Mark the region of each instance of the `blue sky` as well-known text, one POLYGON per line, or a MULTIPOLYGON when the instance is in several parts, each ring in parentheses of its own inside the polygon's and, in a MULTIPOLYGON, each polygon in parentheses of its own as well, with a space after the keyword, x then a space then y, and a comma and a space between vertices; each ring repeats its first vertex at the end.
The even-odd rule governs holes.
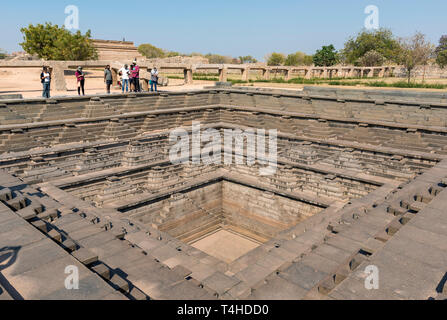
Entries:
POLYGON ((137 44, 150 43, 162 48, 187 53, 193 52, 212 53, 235 56, 252 55, 263 61, 265 55, 273 51, 288 53, 299 51, 313 53, 323 45, 333 43, 337 49, 341 48, 348 37, 357 33, 363 28, 366 15, 364 11, 367 5, 376 5, 380 11, 380 26, 390 28, 397 36, 408 36, 417 31, 424 32, 433 43, 437 43, 441 35, 447 32, 447 1, 443 0, 261 0, 228 0, 224 1, 204 0, 133 1, 97 0, 52 0, 40 1, 23 0, 19 1, 3 1, 1 5, 2 10, 0 47, 10 52, 22 50, 19 45, 22 39, 20 28, 26 25, 47 22, 63 25, 66 17, 64 12, 67 5, 76 5, 80 12, 80 29, 84 32, 91 28, 94 38, 114 40, 127 39, 137 44))

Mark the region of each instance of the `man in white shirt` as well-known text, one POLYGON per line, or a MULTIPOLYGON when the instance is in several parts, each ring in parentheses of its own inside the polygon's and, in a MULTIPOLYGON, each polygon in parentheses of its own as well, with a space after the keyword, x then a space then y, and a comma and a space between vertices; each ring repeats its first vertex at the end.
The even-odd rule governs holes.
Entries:
POLYGON ((150 80, 151 88, 151 92, 153 92, 155 86, 155 92, 159 91, 157 89, 159 74, 157 68, 155 67, 151 72, 151 82, 150 80))
POLYGON ((124 89, 126 86, 126 92, 130 91, 129 90, 129 79, 130 71, 127 64, 125 66, 119 70, 119 74, 121 75, 122 81, 121 86, 122 84, 122 91, 124 94, 124 89))
POLYGON ((41 82, 43 85, 43 92, 42 96, 47 99, 50 98, 50 91, 51 75, 49 72, 47 67, 44 67, 40 77, 41 78, 41 82))

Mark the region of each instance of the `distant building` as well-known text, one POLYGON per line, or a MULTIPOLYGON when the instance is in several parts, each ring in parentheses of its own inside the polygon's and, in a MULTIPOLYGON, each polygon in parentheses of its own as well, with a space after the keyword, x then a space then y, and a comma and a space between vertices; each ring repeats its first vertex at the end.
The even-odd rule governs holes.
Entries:
POLYGON ((144 59, 144 57, 139 53, 137 48, 133 42, 127 41, 100 40, 99 40, 95 39, 94 38, 93 42, 94 47, 98 50, 98 60, 120 60, 118 61, 126 60, 134 60, 135 58, 140 59, 144 59))

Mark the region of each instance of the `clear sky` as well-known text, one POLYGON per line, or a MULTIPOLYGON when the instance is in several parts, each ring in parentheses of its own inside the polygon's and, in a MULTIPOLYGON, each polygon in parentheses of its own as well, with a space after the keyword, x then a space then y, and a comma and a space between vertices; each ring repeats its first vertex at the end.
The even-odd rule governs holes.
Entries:
POLYGON ((207 53, 211 52, 230 56, 252 55, 261 60, 272 51, 287 53, 302 51, 310 54, 323 45, 334 44, 339 50, 350 35, 354 35, 362 30, 367 15, 363 12, 368 5, 376 5, 379 9, 380 27, 390 28, 396 35, 404 37, 419 31, 425 33, 432 42, 436 44, 442 34, 447 34, 447 0, 260 0, 148 0, 144 1, 86 0, 47 0, 41 1, 27 0, 1 2, 0 37, 0 47, 9 52, 22 50, 19 45, 22 39, 20 28, 29 24, 43 23, 48 21, 62 26, 66 18, 65 9, 66 5, 75 5, 79 8, 80 28, 82 33, 91 28, 94 38, 112 40, 133 40, 137 46, 142 43, 150 43, 162 48, 184 53, 197 52, 207 53))

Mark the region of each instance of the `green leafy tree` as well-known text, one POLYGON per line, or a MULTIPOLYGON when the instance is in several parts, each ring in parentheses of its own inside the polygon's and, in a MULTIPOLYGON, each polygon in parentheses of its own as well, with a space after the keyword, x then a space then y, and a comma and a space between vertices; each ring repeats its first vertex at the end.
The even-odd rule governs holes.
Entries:
POLYGON ((362 57, 358 59, 358 65, 360 66, 367 67, 382 66, 384 62, 385 58, 378 52, 374 50, 372 50, 365 53, 362 57))
POLYGON ((336 64, 338 55, 336 49, 335 51, 335 47, 332 44, 328 46, 323 46, 322 49, 316 51, 315 55, 313 57, 313 61, 316 67, 317 66, 332 66, 336 64))
POLYGON ((291 54, 288 55, 285 61, 285 65, 288 66, 293 66, 312 65, 313 61, 312 56, 310 56, 302 52, 298 51, 298 52, 291 54))
POLYGON ((251 63, 255 63, 259 62, 253 57, 249 55, 247 56, 243 56, 239 57, 240 63, 242 64, 251 63))
POLYGON ((57 39, 56 44, 57 50, 55 50, 53 60, 68 60, 73 61, 94 60, 98 59, 97 52, 92 43, 91 38, 91 33, 89 30, 84 36, 79 30, 75 33, 69 33, 57 39))
POLYGON ((210 53, 204 56, 208 59, 210 64, 228 64, 233 63, 233 59, 234 58, 230 57, 216 54, 212 54, 210 53))
POLYGON ((313 65, 313 56, 311 55, 306 55, 304 58, 304 62, 303 60, 304 65, 309 66, 313 65))
POLYGON ((46 60, 94 60, 98 58, 97 51, 92 42, 91 37, 91 32, 89 29, 84 36, 80 31, 72 33, 63 27, 49 23, 44 24, 38 24, 35 26, 31 24, 26 28, 21 29, 24 41, 20 44, 27 54, 36 55, 40 58, 46 60))
POLYGON ((447 64, 447 35, 444 35, 440 38, 439 43, 439 44, 435 51, 436 59, 436 63, 442 68, 444 68, 447 64))
POLYGON ((0 59, 4 59, 8 56, 7 55, 5 51, 2 50, 4 49, 0 49, 0 59))
POLYGON ((139 53, 146 57, 147 58, 151 59, 158 58, 163 58, 166 56, 166 52, 163 49, 159 48, 156 47, 150 44, 141 44, 138 48, 139 53))
POLYGON ((166 57, 173 57, 182 56, 182 54, 178 52, 174 51, 169 51, 165 53, 166 57))
POLYGON ((193 57, 194 56, 198 56, 203 57, 205 56, 201 53, 197 52, 193 52, 188 55, 187 56, 193 57))
POLYGON ((269 66, 279 66, 284 64, 286 59, 284 54, 274 52, 272 53, 266 57, 268 67, 269 66))
POLYGON ((426 66, 433 55, 434 51, 434 45, 427 41, 425 35, 421 33, 416 33, 415 35, 409 38, 399 40, 401 48, 400 52, 398 56, 398 63, 404 66, 407 72, 408 82, 409 84, 411 80, 411 74, 414 68, 418 66, 426 66))
POLYGON ((400 46, 399 41, 395 38, 390 30, 386 29, 378 29, 380 30, 368 31, 362 31, 355 37, 350 38, 345 44, 345 46, 341 53, 343 57, 344 62, 348 64, 360 65, 366 60, 360 60, 368 53, 370 53, 370 57, 366 59, 372 59, 371 52, 376 52, 383 57, 383 63, 386 61, 393 61, 395 62, 400 50, 400 46))

